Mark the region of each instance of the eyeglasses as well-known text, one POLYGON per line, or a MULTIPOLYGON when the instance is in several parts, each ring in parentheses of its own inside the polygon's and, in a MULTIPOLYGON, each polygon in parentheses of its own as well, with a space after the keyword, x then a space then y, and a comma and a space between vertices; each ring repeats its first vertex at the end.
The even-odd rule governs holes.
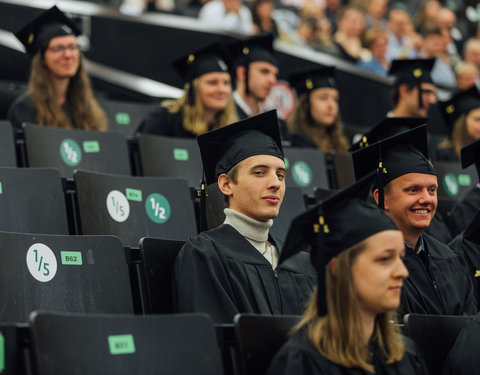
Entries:
POLYGON ((70 44, 66 46, 60 45, 52 46, 47 49, 54 53, 62 53, 68 50, 73 53, 74 52, 78 51, 80 49, 79 45, 75 44, 70 44))

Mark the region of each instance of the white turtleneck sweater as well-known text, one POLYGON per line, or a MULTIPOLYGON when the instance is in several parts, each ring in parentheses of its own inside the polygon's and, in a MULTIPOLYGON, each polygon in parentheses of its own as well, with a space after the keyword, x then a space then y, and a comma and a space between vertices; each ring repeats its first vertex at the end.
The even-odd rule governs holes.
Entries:
POLYGON ((269 228, 273 225, 273 220, 271 220, 264 222, 253 219, 237 211, 225 207, 224 212, 226 216, 224 223, 232 226, 254 246, 267 260, 271 264, 273 269, 277 268, 279 255, 277 248, 268 241, 269 228))

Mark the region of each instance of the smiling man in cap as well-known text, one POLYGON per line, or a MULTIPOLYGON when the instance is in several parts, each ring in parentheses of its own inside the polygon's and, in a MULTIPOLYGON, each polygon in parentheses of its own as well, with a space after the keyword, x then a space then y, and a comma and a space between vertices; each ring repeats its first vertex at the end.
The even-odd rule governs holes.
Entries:
POLYGON ((437 207, 437 173, 428 159, 426 126, 421 126, 382 140, 352 153, 356 178, 360 178, 373 170, 377 170, 377 178, 373 193, 378 205, 383 208, 392 219, 403 234, 406 247, 405 264, 411 276, 406 280, 402 296, 403 313, 439 314, 451 315, 473 314, 478 310, 473 291, 473 285, 468 275, 465 263, 461 255, 424 232, 431 222, 437 207))
POLYGON ((316 280, 315 272, 311 266, 308 253, 300 253, 284 262, 278 264, 281 244, 268 233, 274 218, 278 215, 285 191, 285 166, 278 128, 278 120, 274 110, 205 134, 198 137, 207 184, 217 183, 229 204, 225 210, 226 218, 224 224, 188 240, 178 255, 174 268, 174 298, 179 312, 203 312, 209 314, 216 323, 231 323, 236 313, 286 314, 302 314, 316 280))

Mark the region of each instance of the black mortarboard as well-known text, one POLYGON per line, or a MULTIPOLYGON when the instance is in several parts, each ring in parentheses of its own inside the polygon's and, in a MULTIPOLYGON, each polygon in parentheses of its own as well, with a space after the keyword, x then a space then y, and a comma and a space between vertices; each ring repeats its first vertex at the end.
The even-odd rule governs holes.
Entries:
POLYGON ((38 51, 46 47, 51 39, 60 36, 73 35, 78 36, 81 32, 75 23, 55 6, 54 6, 36 17, 21 28, 15 35, 22 43, 25 47, 27 52, 30 56, 34 56, 38 51))
POLYGON ((435 60, 436 59, 401 59, 399 60, 393 60, 388 74, 395 76, 395 85, 397 86, 404 83, 415 83, 418 88, 418 98, 419 108, 424 108, 421 89, 421 83, 429 83, 433 84, 431 73, 435 60))
POLYGON ((407 130, 426 124, 426 118, 420 117, 387 117, 364 134, 361 139, 350 147, 349 151, 352 152, 370 145, 378 141, 392 136, 407 130))
POLYGON ((480 93, 477 87, 474 85, 469 89, 459 92, 452 96, 449 100, 445 101, 440 104, 440 109, 443 116, 450 131, 450 135, 452 133, 455 121, 463 114, 467 114, 474 109, 480 108, 480 93))
POLYGON ((400 59, 398 60, 393 60, 389 71, 389 75, 395 76, 395 84, 397 85, 403 83, 419 83, 424 82, 429 83, 433 83, 431 76, 431 72, 435 59, 400 59))
POLYGON ((405 174, 412 173, 419 173, 436 175, 437 173, 428 158, 427 130, 426 125, 422 125, 415 128, 398 134, 379 141, 365 148, 360 149, 352 153, 355 174, 356 180, 375 170, 377 171, 377 179, 375 186, 379 188, 379 204, 383 209, 383 187, 393 180, 405 174))
POLYGON ((304 242, 311 244, 311 261, 317 271, 318 279, 318 315, 322 316, 326 313, 325 280, 325 268, 331 259, 354 245, 379 232, 386 230, 397 230, 396 226, 383 210, 366 201, 375 174, 373 171, 352 185, 331 195, 304 213, 292 220, 285 244, 280 255, 280 262, 296 254, 304 242))
POLYGON ((480 181, 480 139, 479 139, 462 148, 461 151, 461 158, 462 168, 466 168, 475 163, 476 169, 480 181))
POLYGON ((284 160, 276 110, 272 110, 246 119, 201 135, 197 139, 201 154, 207 184, 216 183, 219 175, 227 172, 237 164, 248 157, 256 155, 272 155, 284 160))
POLYGON ((194 79, 204 74, 214 72, 229 72, 230 61, 224 49, 220 44, 216 42, 192 51, 174 60, 172 64, 180 76, 183 78, 184 82, 190 82, 194 79))
POLYGON ((288 79, 292 87, 294 87, 297 93, 297 95, 301 95, 303 93, 312 91, 318 88, 325 88, 323 87, 333 88, 337 89, 335 78, 335 67, 325 67, 323 68, 318 68, 293 74, 288 79))
POLYGON ((273 47, 273 34, 267 34, 265 35, 252 37, 247 39, 238 41, 228 44, 227 48, 236 66, 241 65, 247 65, 256 61, 263 61, 268 62, 278 67, 278 62, 273 47))

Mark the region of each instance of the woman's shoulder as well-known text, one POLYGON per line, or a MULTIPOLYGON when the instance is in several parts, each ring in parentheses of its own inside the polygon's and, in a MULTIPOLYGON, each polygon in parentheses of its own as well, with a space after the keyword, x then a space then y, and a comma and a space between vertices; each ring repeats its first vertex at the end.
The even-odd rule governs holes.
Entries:
POLYGON ((8 111, 7 118, 12 124, 14 128, 21 128, 24 122, 28 122, 35 123, 36 119, 36 115, 31 99, 30 95, 28 93, 24 93, 14 100, 10 106, 8 111))
POLYGON ((140 125, 137 130, 137 132, 160 135, 170 136, 174 136, 178 129, 183 129, 183 122, 182 115, 181 111, 174 113, 170 112, 167 108, 160 106, 149 113, 142 121, 140 125))

